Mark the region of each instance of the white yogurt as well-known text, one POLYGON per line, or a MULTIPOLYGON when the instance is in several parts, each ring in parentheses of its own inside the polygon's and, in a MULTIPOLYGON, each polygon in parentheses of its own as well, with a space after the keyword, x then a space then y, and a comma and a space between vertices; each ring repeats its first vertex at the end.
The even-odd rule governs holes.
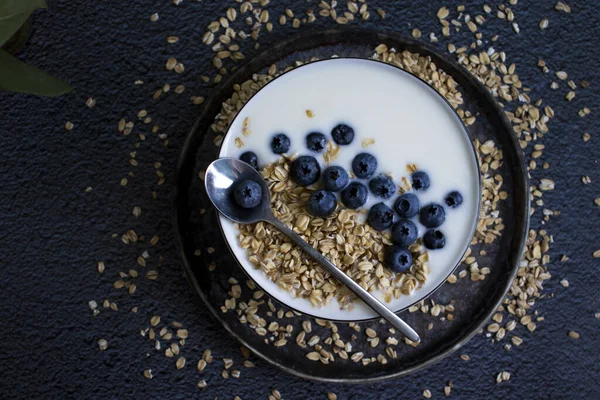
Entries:
MULTIPOLYGON (((400 183, 401 176, 407 176, 406 165, 413 162, 430 176, 431 186, 427 191, 416 192, 422 205, 434 202, 445 205, 443 200, 450 191, 457 190, 463 195, 463 204, 455 209, 446 208, 446 220, 440 228, 447 240, 444 249, 429 251, 429 265, 431 272, 422 288, 407 296, 392 300, 388 305, 393 310, 401 310, 422 299, 443 282, 458 263, 471 240, 479 206, 479 182, 477 162, 466 132, 457 115, 441 96, 426 84, 410 74, 389 65, 369 60, 357 59, 332 59, 301 66, 279 77, 259 91, 243 108, 233 122, 220 150, 220 157, 239 157, 245 150, 257 153, 260 167, 275 161, 281 156, 273 154, 270 145, 274 133, 285 133, 291 140, 290 154, 310 154, 318 159, 323 170, 326 166, 322 156, 311 152, 306 147, 305 136, 311 132, 321 132, 331 139, 331 128, 342 122, 354 128, 355 138, 349 146, 342 146, 339 156, 331 165, 339 165, 351 172, 351 161, 358 153, 369 152, 378 159, 377 173, 391 173, 395 182, 400 183), (250 137, 242 136, 243 121, 247 116, 249 120, 250 137), (365 149, 360 145, 364 139, 372 139, 376 142, 365 149), (245 145, 240 149, 235 144, 235 137, 241 137, 245 145), (309 119, 305 110, 311 110, 314 116, 309 119)), ((230 221, 221 216, 221 222, 226 238, 235 256, 256 283, 280 301, 302 312, 322 318, 342 320, 357 320, 375 317, 375 313, 358 300, 352 310, 341 310, 337 300, 321 308, 314 308, 308 299, 295 298, 272 282, 260 271, 252 266, 237 239, 238 232, 230 221)), ((382 200, 369 193, 368 207, 382 200)), ((415 219, 421 236, 426 230, 415 219)), ((394 196, 385 203, 391 206, 397 196, 394 196)))

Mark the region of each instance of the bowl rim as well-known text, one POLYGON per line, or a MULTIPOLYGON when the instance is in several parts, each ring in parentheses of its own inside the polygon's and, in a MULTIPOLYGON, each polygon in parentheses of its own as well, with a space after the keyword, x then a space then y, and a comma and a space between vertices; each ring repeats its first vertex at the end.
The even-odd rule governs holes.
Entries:
MULTIPOLYGON (((384 65, 418 80, 424 85, 424 90, 430 91, 443 100, 450 110, 455 120, 459 123, 461 135, 466 137, 476 169, 477 192, 476 211, 468 237, 470 238, 460 254, 459 260, 447 273, 440 283, 402 308, 390 310, 396 314, 400 313, 433 295, 447 280, 450 275, 454 273, 462 262, 464 256, 470 247, 472 239, 475 235, 479 220, 482 202, 482 187, 481 170, 477 151, 467 127, 455 109, 445 97, 423 79, 395 65, 379 60, 354 56, 338 56, 306 62, 276 76, 266 84, 260 88, 248 98, 229 125, 227 132, 223 134, 223 143, 228 135, 235 135, 231 131, 234 122, 240 118, 242 110, 265 88, 271 85, 281 77, 310 65, 329 62, 335 60, 359 60, 384 65)), ((331 318, 299 310, 265 288, 266 285, 261 285, 248 273, 248 267, 236 255, 224 230, 222 221, 227 218, 218 213, 217 219, 220 232, 223 237, 229 251, 238 265, 249 278, 253 280, 257 287, 286 307, 305 316, 333 322, 346 323, 352 322, 357 323, 371 322, 383 318, 376 315, 371 317, 356 319, 343 319, 331 318)), ((223 148, 222 143, 219 147, 219 158, 229 157, 221 154, 223 148)), ((272 285, 278 285, 271 281, 272 285)), ((361 301, 357 299, 353 301, 361 301)))
MULTIPOLYGON (((519 262, 525 248, 529 223, 530 204, 529 199, 529 184, 523 155, 512 127, 506 115, 488 90, 465 68, 430 44, 393 31, 369 29, 361 27, 335 27, 302 32, 270 44, 266 50, 247 62, 212 92, 186 138, 177 161, 176 174, 176 183, 174 187, 172 217, 176 245, 183 261, 183 267, 186 278, 215 319, 220 322, 227 332, 260 358, 290 374, 304 379, 329 383, 359 384, 380 382, 391 379, 402 377, 421 370, 445 358, 459 349, 481 330, 502 303, 518 271, 519 262), (509 242, 509 250, 513 250, 507 259, 511 269, 503 286, 494 292, 493 300, 487 311, 479 315, 463 334, 456 335, 452 340, 453 344, 435 352, 429 357, 415 364, 391 373, 365 378, 334 378, 315 376, 297 370, 283 364, 257 348, 233 329, 228 322, 222 319, 219 311, 212 305, 200 286, 187 256, 179 221, 182 216, 178 206, 183 196, 179 186, 187 175, 184 171, 188 160, 190 149, 194 144, 197 132, 202 122, 213 114, 213 109, 221 104, 215 104, 218 92, 224 88, 232 89, 234 83, 239 80, 240 72, 266 58, 269 50, 277 51, 298 41, 310 42, 314 38, 320 39, 320 46, 331 46, 344 40, 349 42, 353 39, 363 44, 368 41, 371 46, 392 41, 407 50, 431 57, 433 61, 445 64, 444 70, 456 79, 456 75, 475 90, 489 104, 494 115, 510 134, 507 139, 514 151, 515 163, 514 168, 520 172, 513 177, 522 190, 522 194, 513 194, 515 203, 522 206, 523 223, 515 229, 515 238, 509 242)), ((300 46, 299 51, 305 51, 315 46, 300 46)))

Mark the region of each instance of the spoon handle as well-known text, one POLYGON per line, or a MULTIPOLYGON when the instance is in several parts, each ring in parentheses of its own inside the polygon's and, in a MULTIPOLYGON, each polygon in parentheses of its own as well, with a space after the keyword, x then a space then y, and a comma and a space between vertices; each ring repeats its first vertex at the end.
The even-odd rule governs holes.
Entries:
POLYGON ((353 293, 382 317, 409 339, 414 342, 420 342, 420 337, 409 325, 394 313, 381 302, 335 266, 332 262, 309 244, 285 224, 276 218, 273 217, 266 220, 271 224, 277 228, 322 266, 340 282, 350 289, 353 293))

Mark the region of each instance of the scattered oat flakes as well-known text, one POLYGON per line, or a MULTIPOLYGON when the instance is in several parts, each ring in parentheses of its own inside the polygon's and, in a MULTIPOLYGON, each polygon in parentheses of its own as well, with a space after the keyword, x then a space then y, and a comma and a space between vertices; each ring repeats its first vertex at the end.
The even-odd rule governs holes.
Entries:
POLYGON ((564 71, 558 71, 554 74, 561 80, 566 80, 568 78, 568 74, 564 71))
POLYGON ((568 334, 569 337, 573 339, 579 339, 580 337, 579 333, 575 331, 569 331, 568 334))
POLYGON ((437 15, 436 13, 438 19, 443 20, 447 18, 449 14, 449 10, 445 7, 442 7, 437 11, 437 15))
POLYGON ((366 148, 374 144, 375 142, 375 140, 371 138, 367 138, 363 140, 361 144, 363 148, 366 148))
POLYGON ((99 339, 98 342, 99 349, 102 351, 106 350, 108 346, 108 344, 107 340, 103 339, 99 339))
POLYGON ((499 373, 498 374, 496 378, 496 383, 501 383, 501 382, 510 380, 511 376, 511 373, 507 371, 503 371, 499 373))
POLYGON ((565 95, 565 99, 568 101, 572 101, 575 97, 576 95, 574 91, 570 91, 565 95))
POLYGON ((578 111, 578 115, 581 117, 584 117, 590 114, 591 112, 591 110, 589 108, 585 107, 578 111))
POLYGON ((132 210, 132 213, 135 217, 139 217, 141 215, 141 211, 142 211, 140 206, 134 206, 132 210))
POLYGON ((562 11, 566 13, 570 13, 571 11, 571 9, 569 5, 560 1, 558 1, 555 6, 555 9, 558 11, 562 11))
POLYGON ((166 65, 166 69, 170 71, 171 69, 172 71, 177 63, 177 61, 174 57, 170 57, 167 61, 165 67, 166 65))
POLYGON ((543 191, 552 190, 555 188, 555 183, 553 180, 544 178, 540 180, 540 184, 539 188, 543 191))
POLYGON ((451 393, 452 386, 450 385, 446 385, 444 388, 444 393, 446 397, 449 397, 451 393))
POLYGON ((178 329, 176 332, 176 336, 181 339, 187 339, 188 337, 188 330, 186 329, 178 329))

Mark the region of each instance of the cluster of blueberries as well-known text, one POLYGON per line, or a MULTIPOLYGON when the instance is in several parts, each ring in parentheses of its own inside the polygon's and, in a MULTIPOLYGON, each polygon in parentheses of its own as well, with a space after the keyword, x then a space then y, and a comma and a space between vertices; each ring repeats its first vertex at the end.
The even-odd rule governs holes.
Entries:
MULTIPOLYGON (((332 214, 337 206, 337 198, 334 192, 340 192, 340 199, 345 206, 351 209, 357 209, 366 203, 369 189, 376 197, 389 200, 397 191, 397 187, 390 177, 384 174, 375 175, 378 166, 377 159, 369 153, 359 153, 353 160, 351 166, 355 177, 359 179, 369 179, 368 186, 358 181, 350 182, 349 172, 339 166, 330 166, 321 173, 321 168, 315 157, 307 155, 297 157, 290 166, 290 177, 297 184, 304 187, 311 185, 321 180, 324 188, 314 192, 308 200, 307 209, 312 216, 326 217, 332 214)), ((412 254, 407 248, 418 239, 418 230, 416 224, 410 219, 418 215, 420 223, 428 229, 423 236, 423 244, 429 249, 439 249, 445 247, 445 238, 443 233, 436 229, 445 222, 445 211, 442 205, 433 203, 420 207, 418 195, 411 193, 403 193, 394 201, 393 210, 382 202, 376 204, 369 210, 367 220, 373 229, 380 231, 390 228, 394 244, 386 250, 386 264, 393 272, 403 272, 409 269, 412 264, 412 254), (394 211, 400 217, 394 223, 394 211)), ((254 181, 245 181, 237 184, 234 189, 234 199, 241 207, 252 208, 258 205, 262 196, 261 187, 254 181)), ((348 145, 354 140, 354 130, 346 124, 340 124, 332 129, 332 138, 339 145, 348 145)), ((314 132, 307 135, 306 144, 309 150, 319 153, 325 150, 327 139, 322 133, 314 132)), ((290 146, 290 139, 283 133, 275 134, 271 143, 272 151, 277 154, 288 153, 290 146)), ((417 171, 411 174, 412 186, 415 191, 426 191, 430 186, 430 179, 426 172, 417 171)), ((445 202, 449 208, 459 207, 463 200, 460 192, 454 191, 446 195, 445 202)), ((256 154, 252 152, 245 152, 239 158, 257 169, 258 161, 256 154)))

